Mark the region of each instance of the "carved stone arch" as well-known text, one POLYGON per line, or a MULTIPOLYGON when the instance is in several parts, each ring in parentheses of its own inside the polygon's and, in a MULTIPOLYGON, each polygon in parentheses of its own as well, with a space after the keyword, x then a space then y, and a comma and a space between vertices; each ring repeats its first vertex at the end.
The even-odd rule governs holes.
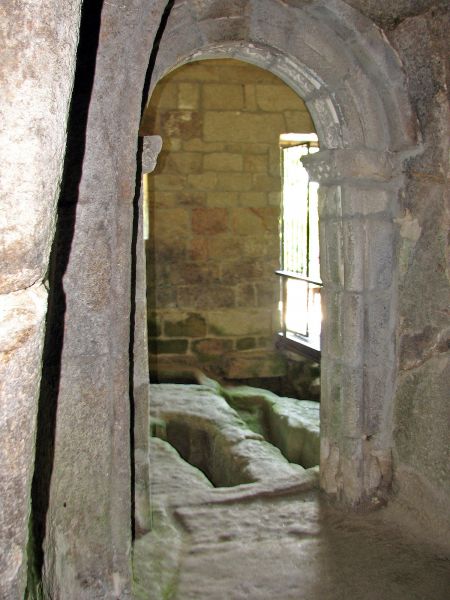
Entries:
POLYGON ((392 410, 396 364, 396 317, 397 275, 394 225, 403 160, 415 150, 416 126, 404 87, 404 77, 398 57, 372 22, 339 0, 312 2, 269 0, 224 3, 216 0, 190 2, 179 0, 174 4, 161 39, 150 85, 150 94, 160 79, 175 68, 192 61, 216 58, 233 58, 251 63, 277 75, 304 99, 318 131, 322 151, 305 160, 305 165, 314 179, 320 183, 321 268, 324 285, 324 311, 322 365, 321 454, 321 484, 323 489, 348 504, 359 504, 385 493, 391 482, 392 410))

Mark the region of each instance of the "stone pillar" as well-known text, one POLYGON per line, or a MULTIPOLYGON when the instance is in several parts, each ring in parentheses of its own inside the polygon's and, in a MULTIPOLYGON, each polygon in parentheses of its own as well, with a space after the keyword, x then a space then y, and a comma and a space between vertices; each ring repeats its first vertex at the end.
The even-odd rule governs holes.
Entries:
MULTIPOLYGON (((143 236, 143 197, 141 192, 138 208, 138 223, 136 247, 136 266, 135 309, 133 382, 134 390, 134 457, 135 479, 135 519, 136 535, 149 530, 150 523, 149 443, 149 374, 147 328, 146 275, 146 269, 145 246, 143 236)), ((162 146, 162 139, 158 136, 145 136, 142 158, 142 174, 151 173, 155 168, 158 155, 162 146)))
POLYGON ((346 504, 355 505, 379 498, 385 494, 391 482, 392 421, 391 417, 396 365, 395 328, 396 301, 397 297, 393 221, 395 217, 399 182, 394 176, 395 171, 391 155, 363 149, 321 151, 302 160, 312 179, 320 183, 319 199, 321 275, 323 282, 323 312, 321 378, 321 485, 324 490, 346 504))
POLYGON ((32 476, 34 468, 36 426, 47 298, 45 280, 54 230, 56 207, 63 164, 69 103, 73 83, 79 27, 81 0, 36 2, 29 0, 3 0, 1 5, 0 44, 2 51, 1 67, 2 97, 0 111, 0 352, 0 599, 9 600, 23 598, 25 594, 32 476))

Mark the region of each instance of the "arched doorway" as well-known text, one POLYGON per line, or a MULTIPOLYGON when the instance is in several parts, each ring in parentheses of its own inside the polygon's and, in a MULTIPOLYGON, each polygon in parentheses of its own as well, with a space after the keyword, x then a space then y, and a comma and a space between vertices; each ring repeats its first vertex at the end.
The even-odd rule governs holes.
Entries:
POLYGON ((175 2, 160 41, 150 88, 174 68, 191 61, 212 58, 231 57, 257 65, 277 75, 304 99, 316 125, 322 150, 304 161, 312 178, 320 183, 321 252, 324 307, 322 366, 321 451, 321 485, 326 492, 349 504, 358 504, 385 492, 391 479, 391 408, 396 359, 395 335, 396 272, 393 227, 402 161, 415 141, 408 112, 398 108, 408 103, 401 89, 403 77, 397 59, 376 30, 347 7, 337 6, 295 7, 289 2, 261 2, 221 8, 215 2, 196 4, 190 8, 186 2, 175 2))
MULTIPOLYGON (((300 3, 288 0, 237 2, 179 2, 167 4, 169 10, 154 49, 150 93, 162 75, 189 61, 230 56, 261 66, 279 76, 306 101, 321 141, 321 151, 307 160, 310 173, 321 185, 322 259, 325 316, 322 364, 322 441, 321 480, 324 491, 351 505, 362 503, 383 492, 391 480, 392 404, 396 359, 396 266, 393 223, 401 180, 402 162, 415 151, 415 128, 398 59, 381 33, 371 22, 342 2, 300 3)), ((127 597, 129 574, 131 481, 130 464, 128 356, 122 351, 129 345, 131 208, 136 169, 135 152, 141 109, 141 96, 153 38, 166 3, 136 3, 125 16, 119 7, 105 3, 90 108, 71 257, 64 276, 67 310, 55 443, 54 473, 50 493, 50 527, 45 549, 47 579, 52 590, 73 590, 73 597, 90 598, 95 585, 102 585, 102 595, 127 597), (92 556, 99 557, 94 574, 92 556)))

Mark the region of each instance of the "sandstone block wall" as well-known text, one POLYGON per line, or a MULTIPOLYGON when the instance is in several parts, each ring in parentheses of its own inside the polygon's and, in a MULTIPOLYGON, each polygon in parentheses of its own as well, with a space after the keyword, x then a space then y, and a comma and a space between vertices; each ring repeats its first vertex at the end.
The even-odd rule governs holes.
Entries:
POLYGON ((279 134, 287 132, 313 132, 314 128, 309 114, 302 100, 276 76, 251 65, 233 60, 209 60, 189 64, 171 73, 158 84, 143 119, 141 133, 151 132, 163 136, 163 149, 155 171, 149 179, 150 197, 150 239, 147 244, 149 331, 151 372, 178 363, 194 364, 232 378, 270 377, 284 374, 284 364, 273 353, 273 335, 278 329, 279 279, 273 272, 279 265, 280 167, 279 134))

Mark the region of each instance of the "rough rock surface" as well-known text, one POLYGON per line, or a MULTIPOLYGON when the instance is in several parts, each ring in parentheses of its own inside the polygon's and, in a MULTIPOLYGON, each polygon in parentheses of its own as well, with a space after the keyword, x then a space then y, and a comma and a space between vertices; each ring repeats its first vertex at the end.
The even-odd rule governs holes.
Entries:
POLYGON ((418 544, 416 540, 405 538, 391 519, 387 508, 372 514, 352 515, 337 511, 328 506, 314 489, 316 479, 307 479, 295 489, 281 488, 269 483, 243 485, 236 488, 214 489, 198 470, 185 463, 168 444, 158 439, 152 439, 151 450, 156 459, 152 466, 152 485, 153 531, 136 542, 134 554, 134 592, 136 600, 225 600, 271 600, 278 598, 285 600, 345 600, 352 598, 371 600, 446 600, 450 578, 450 564, 436 549, 418 544))
POLYGON ((55 225, 56 205, 63 166, 70 97, 72 89, 79 30, 81 0, 68 0, 62 4, 53 0, 29 1, 3 0, 0 6, 0 43, 2 55, 0 63, 1 98, 0 113, 0 252, 0 479, 0 597, 5 600, 22 598, 25 591, 27 562, 26 553, 31 505, 31 486, 34 464, 37 407, 38 403, 47 295, 45 281, 55 225))
POLYGON ((301 476, 304 470, 301 466, 289 463, 277 448, 265 440, 263 436, 250 430, 235 411, 223 398, 206 386, 197 385, 151 384, 152 412, 153 417, 159 420, 159 435, 171 443, 188 462, 201 469, 216 486, 231 486, 243 483, 274 481, 301 476))

